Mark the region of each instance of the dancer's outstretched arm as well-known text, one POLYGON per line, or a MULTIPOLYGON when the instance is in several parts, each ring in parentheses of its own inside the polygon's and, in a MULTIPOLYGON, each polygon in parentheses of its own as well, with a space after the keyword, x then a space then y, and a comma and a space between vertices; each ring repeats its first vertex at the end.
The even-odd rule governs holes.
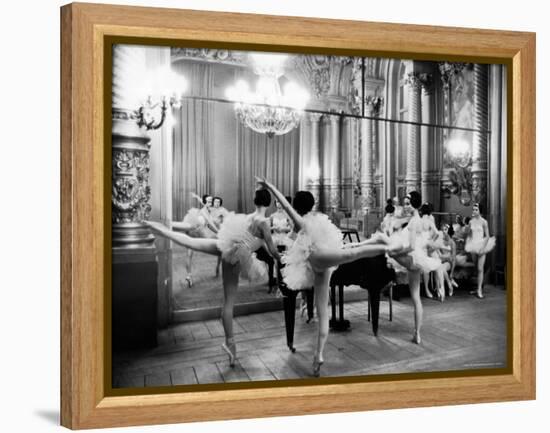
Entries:
POLYGON ((150 227, 154 233, 167 238, 184 247, 197 251, 213 255, 219 255, 221 254, 217 246, 217 239, 211 239, 193 238, 185 234, 172 231, 167 227, 160 223, 151 221, 143 221, 143 223, 150 227))
POLYGON ((294 223, 296 227, 300 230, 304 227, 304 223, 303 219, 295 210, 292 206, 286 199, 284 195, 273 185, 263 178, 256 176, 256 179, 260 186, 269 190, 281 204, 283 208, 287 213, 294 223))
POLYGON ((191 196, 197 200, 198 200, 201 206, 205 206, 204 205, 202 198, 203 197, 201 197, 195 193, 191 193, 191 196))
POLYGON ((269 252, 278 262, 281 258, 280 255, 272 239, 271 232, 270 228, 267 223, 263 223, 259 226, 262 232, 263 239, 264 239, 269 252))
POLYGON ((193 229, 193 227, 191 224, 181 221, 177 222, 172 222, 172 229, 176 229, 182 231, 189 231, 193 229))

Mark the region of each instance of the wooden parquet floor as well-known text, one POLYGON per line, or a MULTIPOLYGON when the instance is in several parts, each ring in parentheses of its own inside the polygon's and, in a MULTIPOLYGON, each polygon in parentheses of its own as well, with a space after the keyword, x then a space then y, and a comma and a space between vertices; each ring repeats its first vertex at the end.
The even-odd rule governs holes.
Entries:
MULTIPOLYGON (((443 303, 423 298, 424 316, 421 345, 412 344, 411 340, 413 329, 413 309, 409 298, 394 303, 394 315, 392 323, 388 319, 388 300, 381 301, 380 327, 377 338, 372 334, 371 324, 367 320, 367 301, 345 303, 345 317, 351 321, 351 330, 344 332, 330 332, 325 351, 325 362, 321 370, 322 377, 372 375, 395 373, 424 372, 506 367, 507 292, 498 287, 488 286, 485 291, 486 297, 482 301, 461 291, 443 303)), ((153 350, 114 354, 113 360, 113 387, 117 388, 217 383, 309 378, 316 339, 317 321, 306 323, 297 310, 294 343, 297 350, 294 354, 287 349, 283 310, 237 317, 234 325, 239 359, 234 369, 229 366, 227 357, 220 348, 224 340, 221 322, 217 320, 176 324, 159 332, 159 346, 153 350)))

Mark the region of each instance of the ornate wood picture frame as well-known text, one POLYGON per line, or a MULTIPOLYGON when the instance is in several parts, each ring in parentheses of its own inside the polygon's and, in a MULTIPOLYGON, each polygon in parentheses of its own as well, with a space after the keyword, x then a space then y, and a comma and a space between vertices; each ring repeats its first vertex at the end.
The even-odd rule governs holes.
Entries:
POLYGON ((74 3, 61 7, 61 402, 61 425, 76 429, 261 417, 535 399, 535 35, 531 33, 242 14, 74 3), (422 375, 378 376, 373 380, 318 381, 296 386, 289 384, 199 388, 184 392, 137 393, 130 395, 112 392, 109 360, 112 322, 110 292, 111 274, 111 152, 105 143, 110 143, 111 131, 105 119, 111 117, 111 106, 104 78, 106 65, 112 66, 112 44, 137 40, 146 45, 186 46, 303 53, 397 57, 437 61, 499 63, 508 66, 508 164, 507 253, 509 364, 506 369, 493 372, 480 370, 467 375, 450 373, 422 375))

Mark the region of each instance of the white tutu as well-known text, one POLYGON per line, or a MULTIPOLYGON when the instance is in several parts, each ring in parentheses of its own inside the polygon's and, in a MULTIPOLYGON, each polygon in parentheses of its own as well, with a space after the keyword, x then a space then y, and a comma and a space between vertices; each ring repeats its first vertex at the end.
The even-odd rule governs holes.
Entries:
POLYGON ((469 253, 478 254, 478 255, 482 254, 486 254, 494 249, 496 242, 496 237, 484 237, 486 238, 477 239, 467 238, 465 244, 464 250, 469 253))
POLYGON ((193 227, 188 231, 188 235, 194 237, 198 238, 202 238, 207 237, 205 228, 206 224, 206 220, 200 213, 201 211, 197 208, 190 208, 186 214, 183 220, 184 223, 188 224, 193 227))
POLYGON ((266 264, 257 259, 255 251, 264 245, 264 241, 256 237, 249 232, 250 220, 245 214, 237 214, 230 212, 225 217, 218 234, 218 246, 224 260, 232 264, 239 264, 240 268, 240 274, 244 277, 250 280, 255 280, 267 278, 266 264))
POLYGON ((290 249, 282 258, 282 263, 286 264, 282 271, 283 278, 288 288, 295 290, 299 290, 313 287, 314 279, 314 272, 308 258, 313 250, 324 248, 331 249, 337 249, 342 248, 343 244, 341 231, 330 221, 327 215, 312 212, 303 217, 304 227, 300 231, 290 249))
MULTIPOLYGON (((434 271, 440 267, 442 263, 440 259, 436 257, 430 257, 427 251, 428 233, 424 231, 421 235, 417 235, 415 241, 415 249, 407 254, 412 259, 412 263, 409 270, 419 270, 426 273, 434 271)), ((410 244, 409 236, 410 236, 409 228, 407 227, 399 232, 395 232, 390 238, 390 248, 408 248, 410 244)), ((392 263, 396 270, 402 271, 405 267, 397 260, 395 264, 400 266, 395 266, 392 259, 392 263)))

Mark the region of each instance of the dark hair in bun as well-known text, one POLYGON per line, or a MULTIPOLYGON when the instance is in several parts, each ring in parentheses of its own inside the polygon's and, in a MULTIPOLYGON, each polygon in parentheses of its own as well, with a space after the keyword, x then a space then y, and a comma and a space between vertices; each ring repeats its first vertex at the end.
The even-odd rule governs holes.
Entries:
POLYGON ((410 198, 410 202, 412 207, 416 209, 419 209, 422 203, 421 202, 421 194, 416 191, 411 191, 408 195, 410 198))
POLYGON ((431 206, 428 204, 430 203, 425 203, 420 207, 419 211, 422 216, 425 215, 431 215, 431 206))
POLYGON ((292 204, 293 208, 298 212, 298 214, 302 216, 310 212, 313 207, 315 202, 312 194, 308 191, 298 191, 295 195, 292 204))
POLYGON ((394 213, 395 209, 395 208, 392 203, 388 203, 385 208, 385 212, 389 214, 390 214, 394 213))
POLYGON ((268 190, 262 189, 260 190, 256 190, 255 192, 254 203, 256 206, 260 206, 267 207, 270 205, 271 201, 271 195, 268 190))

